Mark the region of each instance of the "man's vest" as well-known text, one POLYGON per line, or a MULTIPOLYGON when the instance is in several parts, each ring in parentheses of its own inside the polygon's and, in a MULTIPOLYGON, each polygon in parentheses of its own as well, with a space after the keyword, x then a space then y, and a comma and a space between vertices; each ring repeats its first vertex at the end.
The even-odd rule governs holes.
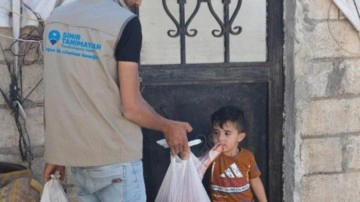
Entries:
POLYGON ((50 163, 69 166, 93 166, 140 160, 142 156, 142 135, 141 128, 123 117, 122 112, 118 80, 117 62, 114 56, 116 46, 126 25, 135 15, 111 0, 77 0, 56 8, 47 20, 44 35, 44 68, 45 102, 45 160, 50 163))

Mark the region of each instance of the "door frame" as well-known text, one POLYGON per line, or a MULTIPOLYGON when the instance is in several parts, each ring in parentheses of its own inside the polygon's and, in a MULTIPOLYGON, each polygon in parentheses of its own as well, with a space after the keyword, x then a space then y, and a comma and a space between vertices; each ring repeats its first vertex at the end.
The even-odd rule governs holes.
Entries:
POLYGON ((142 79, 141 85, 169 85, 180 84, 227 83, 240 82, 244 83, 261 82, 268 82, 268 139, 268 153, 269 157, 268 164, 268 191, 267 196, 269 201, 283 201, 283 150, 284 150, 282 142, 283 136, 283 132, 284 90, 283 57, 284 34, 283 31, 283 0, 267 0, 267 62, 261 62, 222 63, 198 64, 182 64, 160 65, 141 65, 140 70, 141 79, 142 79), (213 74, 204 74, 205 71, 211 71, 213 74))

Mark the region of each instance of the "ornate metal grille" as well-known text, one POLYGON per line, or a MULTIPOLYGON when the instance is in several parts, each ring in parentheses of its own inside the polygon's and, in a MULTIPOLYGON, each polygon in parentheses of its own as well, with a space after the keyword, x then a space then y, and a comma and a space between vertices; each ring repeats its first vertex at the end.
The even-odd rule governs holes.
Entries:
POLYGON ((218 29, 213 29, 211 34, 215 37, 224 37, 224 63, 230 63, 230 35, 239 35, 242 31, 242 26, 237 26, 233 27, 233 23, 240 9, 242 4, 242 0, 237 0, 237 4, 235 9, 233 13, 230 13, 229 7, 232 0, 222 0, 224 15, 222 20, 215 11, 213 5, 212 0, 197 0, 196 6, 188 19, 185 19, 185 8, 186 0, 177 0, 177 4, 179 5, 179 20, 176 19, 169 9, 167 4, 167 0, 161 0, 166 13, 170 18, 175 25, 176 30, 171 29, 167 31, 168 36, 175 38, 180 36, 180 46, 181 50, 180 52, 181 64, 186 64, 186 49, 185 45, 186 37, 195 37, 199 31, 195 29, 188 30, 189 25, 197 14, 202 4, 202 3, 206 3, 208 7, 211 14, 219 25, 221 27, 218 29))

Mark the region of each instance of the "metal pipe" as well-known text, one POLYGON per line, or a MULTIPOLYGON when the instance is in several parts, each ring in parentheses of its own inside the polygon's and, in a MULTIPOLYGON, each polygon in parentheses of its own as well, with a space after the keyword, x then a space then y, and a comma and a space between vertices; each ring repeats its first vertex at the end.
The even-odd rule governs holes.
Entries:
POLYGON ((16 75, 18 75, 19 69, 19 57, 18 59, 19 51, 19 41, 18 41, 20 34, 20 17, 19 15, 15 15, 21 13, 21 8, 20 10, 21 3, 20 5, 20 0, 12 0, 12 12, 13 10, 12 19, 12 27, 14 42, 14 47, 13 45, 14 51, 13 49, 14 55, 14 69, 13 67, 14 72, 12 72, 16 75))

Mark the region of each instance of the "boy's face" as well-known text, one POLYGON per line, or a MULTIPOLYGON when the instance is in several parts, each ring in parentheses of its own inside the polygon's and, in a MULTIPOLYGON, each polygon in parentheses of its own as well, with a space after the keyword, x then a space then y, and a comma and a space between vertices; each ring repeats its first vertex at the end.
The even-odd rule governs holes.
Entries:
POLYGON ((238 152, 238 144, 243 140, 245 136, 245 132, 239 132, 235 126, 233 122, 228 121, 224 124, 222 128, 218 125, 214 125, 212 130, 213 140, 214 144, 219 144, 223 145, 224 149, 223 151, 224 155, 229 156, 235 156, 238 152))

